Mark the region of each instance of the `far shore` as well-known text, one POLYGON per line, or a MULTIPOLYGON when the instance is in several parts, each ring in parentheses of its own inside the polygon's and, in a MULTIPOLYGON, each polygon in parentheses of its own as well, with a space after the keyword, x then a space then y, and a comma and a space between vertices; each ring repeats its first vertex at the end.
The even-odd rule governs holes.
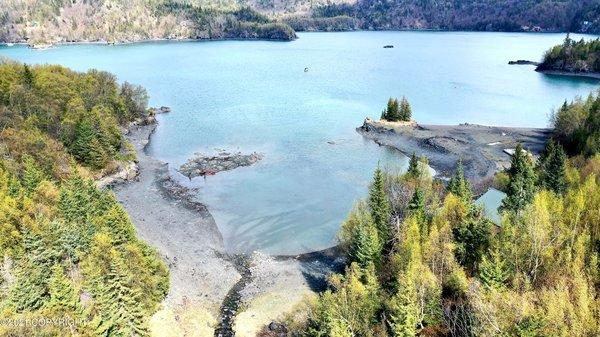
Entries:
POLYGON ((35 50, 41 50, 50 49, 57 46, 74 45, 113 45, 117 46, 122 45, 129 45, 147 43, 174 42, 202 42, 225 41, 260 41, 283 42, 290 42, 296 39, 279 39, 257 38, 156 38, 127 41, 118 41, 112 42, 100 40, 96 41, 70 41, 52 42, 36 44, 31 44, 25 41, 15 42, 0 42, 0 45, 8 46, 12 45, 19 46, 25 46, 35 50), (39 44, 39 48, 35 46, 39 44))
MULTIPOLYGON (((34 45, 26 41, 11 42, 7 41, 0 41, 0 45, 22 45, 41 50, 63 45, 84 45, 88 44, 109 45, 125 45, 142 43, 163 42, 199 42, 222 41, 259 41, 288 42, 293 41, 299 38, 297 35, 294 39, 279 39, 257 38, 163 38, 152 38, 129 41, 117 41, 111 42, 104 40, 90 41, 86 40, 76 41, 70 41, 48 42, 39 43, 44 48, 34 48, 34 45)), ((296 30, 295 33, 337 33, 360 32, 429 32, 452 33, 462 32, 465 33, 512 33, 535 34, 547 34, 566 33, 564 32, 551 30, 545 31, 493 31, 471 30, 454 30, 436 29, 433 28, 429 29, 358 29, 336 30, 329 31, 325 30, 296 30)), ((577 76, 585 76, 583 75, 574 75, 577 76)))

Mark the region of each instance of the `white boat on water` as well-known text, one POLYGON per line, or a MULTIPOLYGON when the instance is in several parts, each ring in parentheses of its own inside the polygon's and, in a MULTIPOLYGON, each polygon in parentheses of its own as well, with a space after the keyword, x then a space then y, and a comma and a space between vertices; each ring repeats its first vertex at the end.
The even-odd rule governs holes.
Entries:
POLYGON ((6 43, 6 46, 10 47, 14 46, 14 43, 6 43))

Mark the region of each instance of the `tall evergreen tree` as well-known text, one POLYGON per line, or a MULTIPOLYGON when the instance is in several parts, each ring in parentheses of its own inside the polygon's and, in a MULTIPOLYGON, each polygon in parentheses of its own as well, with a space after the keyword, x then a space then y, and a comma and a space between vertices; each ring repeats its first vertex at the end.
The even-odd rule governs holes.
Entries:
POLYGON ((45 176, 44 172, 38 167, 35 161, 32 157, 28 155, 23 155, 23 175, 22 182, 23 186, 29 193, 36 189, 39 184, 44 180, 45 176))
POLYGON ((82 121, 77 124, 75 132, 75 138, 73 143, 69 149, 71 153, 79 162, 82 162, 88 165, 90 164, 90 155, 92 143, 95 138, 95 132, 90 123, 86 121, 82 121))
POLYGON ((566 155, 561 145, 556 143, 551 139, 547 144, 545 149, 539 161, 539 184, 544 188, 558 194, 563 194, 567 188, 566 177, 566 155))
POLYGON ((113 336, 149 336, 147 324, 145 320, 140 300, 141 294, 131 286, 131 276, 126 274, 126 268, 122 261, 118 258, 113 257, 108 274, 104 282, 100 283, 97 291, 96 302, 100 310, 102 316, 101 321, 95 332, 101 335, 113 336))
POLYGON ((412 211, 418 214, 420 214, 424 213, 425 209, 425 197, 424 193, 422 189, 417 187, 408 205, 408 210, 412 211))
POLYGON ((459 223, 453 225, 452 232, 455 243, 455 248, 454 252, 457 260, 462 266, 472 271, 476 270, 481 260, 483 255, 487 250, 489 246, 491 231, 491 223, 483 214, 483 210, 477 207, 472 207, 467 217, 459 223))
POLYGON ((470 184, 465 177, 464 172, 464 168, 461 160, 459 160, 456 170, 454 174, 451 178, 447 186, 447 192, 451 193, 458 197, 462 200, 470 203, 472 199, 472 193, 470 184))
POLYGON ((415 153, 413 152, 410 158, 409 162, 409 166, 407 170, 407 173, 410 177, 415 178, 419 177, 420 173, 419 164, 419 160, 415 153))
POLYGON ((64 273, 63 268, 60 264, 56 264, 52 269, 52 274, 49 283, 49 289, 50 299, 45 305, 46 308, 62 311, 73 312, 80 309, 79 303, 79 299, 70 281, 64 273))
POLYGON ((380 242, 378 233, 372 222, 368 222, 357 226, 354 231, 351 245, 350 256, 353 261, 357 262, 361 267, 365 268, 372 263, 377 265, 380 259, 382 247, 380 242))
POLYGON ((30 89, 34 87, 35 82, 35 78, 30 68, 27 64, 23 64, 23 84, 26 88, 30 89))
POLYGON ((505 199, 502 201, 501 210, 506 211, 518 212, 519 211, 532 201, 535 191, 535 183, 536 179, 535 174, 531 160, 529 156, 523 149, 520 143, 516 147, 515 152, 512 157, 511 166, 508 171, 509 178, 509 182, 505 199))
POLYGON ((374 173, 373 183, 372 184, 369 193, 369 206, 374 224, 379 234, 379 237, 383 244, 387 243, 390 237, 388 221, 389 219, 390 207, 384 184, 384 177, 383 173, 379 167, 377 167, 374 173))
POLYGON ((397 99, 389 98, 387 105, 386 110, 383 111, 382 116, 381 118, 386 120, 389 121, 396 121, 400 120, 400 116, 399 103, 397 99))
POLYGON ((479 269, 479 278, 482 284, 487 288, 502 289, 505 287, 510 275, 508 267, 497 250, 494 250, 489 257, 485 256, 482 259, 479 269))
POLYGON ((410 121, 412 117, 412 110, 410 105, 407 99, 403 96, 401 100, 400 105, 398 116, 399 121, 410 121))

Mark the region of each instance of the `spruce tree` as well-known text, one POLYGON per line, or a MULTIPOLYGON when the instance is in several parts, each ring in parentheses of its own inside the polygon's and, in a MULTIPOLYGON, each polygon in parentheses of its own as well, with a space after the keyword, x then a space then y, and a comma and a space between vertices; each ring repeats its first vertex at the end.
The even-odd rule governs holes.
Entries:
POLYGON ((95 138, 95 132, 89 122, 83 121, 77 124, 75 132, 75 138, 73 143, 69 149, 70 153, 74 156, 76 160, 89 166, 90 160, 90 154, 92 142, 95 138))
POLYGON ((425 196, 422 190, 423 189, 421 189, 417 187, 408 205, 408 210, 412 211, 418 214, 424 213, 425 207, 425 196))
POLYGON ((400 118, 399 103, 397 99, 389 98, 386 109, 382 112, 382 114, 381 118, 388 121, 398 121, 400 118))
POLYGON ((416 328, 418 319, 417 316, 417 310, 414 297, 415 297, 413 286, 405 280, 400 283, 400 288, 397 294, 392 298, 389 311, 389 317, 391 332, 393 337, 415 337, 417 332, 416 328))
POLYGON ((105 150, 102 145, 97 138, 93 138, 89 145, 89 150, 86 162, 86 164, 95 169, 100 169, 106 166, 106 164, 108 161, 108 156, 105 150))
POLYGON ((96 303, 100 310, 101 316, 100 323, 95 332, 101 335, 130 336, 148 336, 149 334, 147 325, 144 316, 144 311, 140 300, 141 296, 140 292, 132 286, 131 277, 126 274, 126 268, 124 264, 120 259, 113 256, 108 273, 103 282, 98 285, 96 297, 96 303))
POLYGON ((410 121, 412 117, 412 111, 410 105, 408 101, 405 97, 402 97, 400 104, 399 113, 399 120, 404 121, 410 121))
POLYGON ((390 206, 385 190, 383 173, 379 167, 377 167, 374 173, 373 183, 372 184, 369 193, 369 206, 374 225, 378 232, 381 242, 385 244, 388 240, 390 236, 388 222, 389 218, 390 206))
POLYGON ((484 256, 479 267, 479 278, 481 282, 486 288, 499 290, 504 288, 510 276, 509 270, 505 262, 497 251, 493 251, 490 257, 484 256))
POLYGON ((23 174, 22 183, 27 192, 31 192, 36 189, 39 184, 44 180, 45 176, 43 172, 37 165, 35 161, 32 157, 28 155, 23 155, 23 174))
POLYGON ((23 84, 26 88, 30 89, 34 87, 35 82, 35 78, 30 68, 27 64, 23 64, 23 84))
POLYGON ((60 264, 57 264, 52 267, 52 275, 49 281, 49 290, 50 298, 45 307, 50 309, 71 312, 79 310, 79 299, 70 281, 64 273, 63 268, 60 264))
POLYGON ((458 197, 462 200, 470 203, 472 199, 472 193, 470 184, 466 178, 465 178, 463 165, 461 160, 459 160, 456 170, 454 174, 451 178, 447 186, 447 192, 453 194, 458 197))
POLYGON ((519 211, 532 201, 535 191, 535 183, 536 179, 535 174, 531 160, 528 155, 523 149, 520 143, 516 147, 515 152, 512 157, 511 166, 508 171, 509 178, 509 182, 505 199, 502 201, 501 210, 506 211, 518 212, 519 211))
POLYGON ((409 162, 409 166, 407 170, 407 175, 412 178, 416 178, 419 177, 420 173, 419 164, 419 160, 415 153, 413 152, 410 158, 409 162))
POLYGON ((379 235, 372 222, 366 222, 368 223, 361 224, 356 227, 353 234, 350 253, 350 257, 362 267, 365 268, 371 263, 376 264, 379 262, 382 248, 379 239, 379 235))
POLYGON ((563 194, 567 188, 566 177, 566 155, 561 145, 556 143, 551 139, 547 144, 545 150, 540 158, 539 173, 539 180, 540 186, 557 194, 563 194))

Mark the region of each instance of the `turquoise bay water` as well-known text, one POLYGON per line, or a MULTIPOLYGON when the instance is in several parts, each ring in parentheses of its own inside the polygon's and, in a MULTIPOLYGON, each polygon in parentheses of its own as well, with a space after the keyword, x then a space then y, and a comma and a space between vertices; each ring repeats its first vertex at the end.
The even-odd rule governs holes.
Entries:
POLYGON ((544 51, 564 38, 561 34, 466 33, 455 32, 354 32, 350 33, 304 33, 294 42, 243 41, 146 43, 114 46, 96 45, 70 45, 37 52, 20 46, 0 47, 0 55, 29 63, 57 63, 82 71, 95 68, 116 73, 119 80, 145 85, 151 96, 151 105, 169 105, 174 112, 162 116, 149 150, 152 155, 171 164, 172 171, 196 152, 212 152, 216 149, 264 152, 266 158, 257 165, 190 181, 177 175, 184 184, 199 187, 198 198, 209 206, 223 234, 227 248, 233 252, 260 250, 276 254, 294 254, 328 247, 334 243, 337 230, 355 200, 364 196, 373 170, 378 164, 400 170, 406 166, 406 158, 398 153, 381 148, 361 138, 355 131, 366 116, 378 117, 388 98, 406 95, 412 104, 414 116, 421 123, 475 123, 517 126, 546 126, 551 108, 578 95, 586 95, 599 86, 595 80, 549 76, 534 72, 532 66, 508 66, 507 61, 519 59, 539 60, 544 51), (382 49, 386 44, 394 44, 394 49, 382 49))

